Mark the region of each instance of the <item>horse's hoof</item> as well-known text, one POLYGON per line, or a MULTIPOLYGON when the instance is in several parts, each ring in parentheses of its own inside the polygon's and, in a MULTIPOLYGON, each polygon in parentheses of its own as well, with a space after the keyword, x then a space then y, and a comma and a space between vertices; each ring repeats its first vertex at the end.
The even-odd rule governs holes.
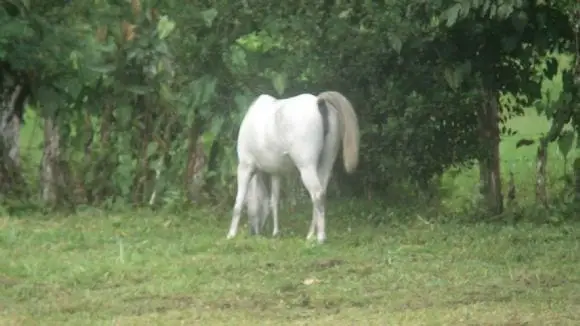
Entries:
POLYGON ((229 239, 227 240, 234 238, 235 236, 235 234, 229 233, 228 234, 226 237, 226 239, 229 239))

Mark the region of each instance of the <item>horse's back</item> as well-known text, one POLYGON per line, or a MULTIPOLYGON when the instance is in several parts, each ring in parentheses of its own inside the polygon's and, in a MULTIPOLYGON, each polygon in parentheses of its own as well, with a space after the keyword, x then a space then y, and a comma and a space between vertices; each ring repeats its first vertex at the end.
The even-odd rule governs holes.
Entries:
POLYGON ((278 100, 281 111, 279 121, 283 124, 286 129, 294 129, 290 131, 303 129, 305 127, 309 128, 312 124, 320 121, 320 111, 318 110, 317 97, 308 93, 302 94, 287 98, 278 100))
POLYGON ((256 98, 250 106, 246 115, 252 114, 253 112, 258 111, 267 110, 271 110, 272 105, 278 100, 274 97, 267 94, 261 94, 256 98))
POLYGON ((246 163, 253 164, 266 171, 272 173, 290 168, 293 160, 295 164, 300 164, 317 159, 323 143, 322 118, 317 103, 317 97, 311 94, 302 94, 284 99, 277 99, 268 95, 260 95, 250 107, 241 125, 238 140, 238 158, 246 163))
POLYGON ((247 111, 240 126, 237 142, 237 152, 240 163, 255 165, 259 166, 258 162, 270 162, 279 164, 281 162, 275 162, 280 155, 276 153, 279 145, 275 143, 274 132, 275 114, 278 100, 270 95, 262 94, 256 98, 247 111))

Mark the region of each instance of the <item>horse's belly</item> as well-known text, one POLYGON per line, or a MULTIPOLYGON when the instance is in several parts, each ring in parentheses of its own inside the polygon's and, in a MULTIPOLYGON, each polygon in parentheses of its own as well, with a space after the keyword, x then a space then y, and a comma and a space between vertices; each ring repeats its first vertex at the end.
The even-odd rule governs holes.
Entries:
POLYGON ((263 171, 268 173, 275 174, 284 173, 292 170, 293 166, 293 162, 287 154, 271 152, 267 153, 267 152, 256 156, 256 164, 259 169, 263 171))

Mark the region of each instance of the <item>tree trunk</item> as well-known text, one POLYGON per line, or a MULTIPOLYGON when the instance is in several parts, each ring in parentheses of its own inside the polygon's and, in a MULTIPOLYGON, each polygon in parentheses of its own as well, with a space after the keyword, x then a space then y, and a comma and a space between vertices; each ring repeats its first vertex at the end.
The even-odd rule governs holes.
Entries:
POLYGON ((542 139, 538 147, 536 162, 536 201, 547 207, 548 205, 546 178, 547 152, 547 148, 548 142, 544 139, 542 139))
POLYGON ((87 201, 90 203, 97 203, 101 202, 106 198, 114 193, 111 183, 110 176, 113 172, 116 156, 110 145, 111 131, 114 127, 114 120, 113 111, 114 107, 110 102, 104 105, 99 127, 100 139, 94 141, 97 146, 91 147, 91 153, 90 158, 91 162, 87 162, 87 170, 92 170, 92 179, 88 181, 85 179, 85 187, 87 195, 87 201))
POLYGON ((148 98, 144 95, 138 95, 134 103, 134 107, 132 113, 132 120, 138 123, 139 127, 135 128, 131 133, 132 143, 132 158, 138 162, 135 168, 132 186, 130 192, 131 200, 134 205, 139 205, 148 202, 151 194, 148 187, 151 180, 154 180, 154 174, 149 167, 150 158, 147 152, 149 143, 153 141, 152 136, 157 131, 153 129, 152 122, 154 118, 151 104, 148 98))
POLYGON ((62 184, 62 175, 60 169, 60 136, 57 124, 56 123, 53 118, 45 118, 44 123, 44 146, 41 164, 41 173, 40 177, 41 181, 41 196, 43 201, 50 204, 57 204, 60 198, 60 192, 62 184))
MULTIPOLYGON (((580 6, 576 5, 573 13, 573 17, 572 21, 575 22, 574 28, 575 32, 576 40, 576 52, 574 64, 574 76, 573 81, 574 89, 573 93, 576 100, 580 97, 580 6)), ((580 158, 576 158, 573 164, 574 182, 574 197, 576 202, 580 204, 580 158)), ((580 130, 576 130, 577 134, 580 132, 580 130)))
POLYGON ((514 172, 511 169, 509 173, 508 190, 507 198, 508 200, 508 205, 509 205, 513 206, 516 201, 516 189, 514 172))
POLYGON ((487 158, 482 156, 479 160, 479 180, 480 178, 479 185, 479 191, 481 195, 485 197, 489 190, 489 176, 488 165, 486 162, 487 158))
POLYGON ((23 99, 26 95, 22 86, 17 85, 14 87, 6 87, 1 89, 0 98, 0 192, 4 193, 20 188, 23 184, 23 180, 20 169, 20 146, 19 142, 21 118, 23 107, 16 107, 23 104, 23 99))
POLYGON ((163 106, 159 105, 158 107, 163 111, 163 115, 162 124, 157 124, 165 127, 161 135, 157 138, 160 145, 157 149, 159 157, 156 163, 161 163, 160 165, 156 164, 154 165, 153 169, 155 173, 155 178, 152 185, 152 193, 149 202, 150 207, 156 204, 156 199, 161 196, 167 187, 167 182, 162 182, 163 178, 166 178, 165 172, 171 168, 172 161, 171 150, 171 145, 176 138, 175 135, 175 125, 178 119, 177 116, 173 115, 163 106))
POLYGON ((574 182, 574 200, 576 203, 580 203, 580 158, 576 158, 573 164, 574 182))
MULTIPOLYGON (((81 172, 81 176, 85 175, 86 176, 89 172, 93 163, 93 147, 95 131, 91 120, 91 116, 88 112, 84 112, 84 132, 87 137, 84 143, 84 149, 81 172)), ((93 198, 92 191, 87 191, 87 177, 81 177, 79 181, 78 190, 78 196, 81 201, 81 203, 85 204, 91 202, 93 198)))
POLYGON ((484 95, 484 104, 480 109, 478 114, 480 133, 480 138, 482 146, 482 153, 480 156, 480 174, 481 190, 486 202, 486 205, 490 212, 500 215, 503 211, 503 197, 501 187, 500 160, 499 146, 500 142, 499 115, 499 95, 496 91, 490 90, 485 90, 484 95))
POLYGON ((199 134, 198 128, 192 128, 189 139, 188 150, 188 159, 186 175, 186 185, 188 196, 191 201, 196 201, 200 199, 203 182, 203 174, 207 159, 202 138, 199 134))

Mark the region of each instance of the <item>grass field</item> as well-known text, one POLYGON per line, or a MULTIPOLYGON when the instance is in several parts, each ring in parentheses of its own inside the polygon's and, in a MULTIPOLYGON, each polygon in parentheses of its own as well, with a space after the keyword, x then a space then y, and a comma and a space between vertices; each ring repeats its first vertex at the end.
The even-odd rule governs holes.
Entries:
MULTIPOLYGON (((343 201, 329 203, 327 224, 328 242, 322 246, 311 245, 304 240, 309 222, 310 205, 301 205, 295 213, 281 211, 282 238, 248 237, 243 224, 237 238, 227 241, 225 237, 230 219, 230 211, 202 209, 177 215, 160 212, 138 211, 119 214, 91 211, 72 216, 0 217, 0 325, 350 325, 359 324, 382 325, 579 325, 580 318, 580 220, 569 217, 534 219, 524 216, 517 221, 473 222, 470 209, 479 173, 475 170, 447 174, 441 182, 448 195, 436 209, 412 200, 412 204, 343 201)), ((535 145, 515 150, 515 144, 520 137, 534 138, 547 131, 549 122, 529 111, 526 116, 510 121, 520 135, 504 138, 501 145, 504 183, 510 170, 515 174, 519 204, 528 208, 522 211, 549 217, 565 213, 534 209, 535 145)), ((41 128, 31 119, 23 134, 23 153, 31 163, 40 161, 41 128)), ((550 196, 558 197, 565 171, 563 159, 554 143, 549 152, 550 196)))
MULTIPOLYGON (((232 241, 225 240, 228 218, 200 210, 188 218, 143 214, 108 216, 82 215, 57 219, 28 218, 0 220, 0 256, 4 258, 0 268, 0 325, 7 325, 240 325, 274 324, 313 325, 350 325, 356 323, 379 325, 525 325, 572 325, 580 323, 580 236, 574 224, 554 226, 522 223, 512 226, 485 224, 431 223, 419 219, 405 223, 388 222, 379 226, 364 223, 330 222, 330 241, 323 246, 308 245, 303 238, 308 223, 305 216, 284 219, 285 236, 279 239, 239 237, 232 241)), ((350 214, 352 219, 365 217, 350 214)))
MULTIPOLYGON (((297 213, 281 212, 283 236, 279 239, 247 237, 244 229, 235 240, 227 241, 225 237, 230 217, 229 212, 201 209, 178 216, 162 213, 140 212, 110 214, 96 211, 67 217, 4 217, 0 221, 0 325, 294 325, 351 325, 357 323, 376 325, 578 325, 580 321, 580 223, 571 221, 555 223, 535 223, 524 220, 517 223, 477 223, 430 216, 426 209, 343 201, 328 203, 328 242, 322 246, 309 245, 304 239, 309 221, 309 205, 303 205, 297 213)), ((505 140, 502 146, 504 165, 515 169, 522 198, 532 194, 534 147, 514 151, 515 138, 505 140)), ((461 200, 469 199, 478 171, 468 171, 444 182, 445 186, 455 188, 445 211, 436 214, 458 214, 461 200)), ((514 127, 541 132, 549 126, 542 118, 530 116, 513 121, 514 127)), ((562 172, 560 155, 552 148, 550 162, 554 180, 562 172)))

